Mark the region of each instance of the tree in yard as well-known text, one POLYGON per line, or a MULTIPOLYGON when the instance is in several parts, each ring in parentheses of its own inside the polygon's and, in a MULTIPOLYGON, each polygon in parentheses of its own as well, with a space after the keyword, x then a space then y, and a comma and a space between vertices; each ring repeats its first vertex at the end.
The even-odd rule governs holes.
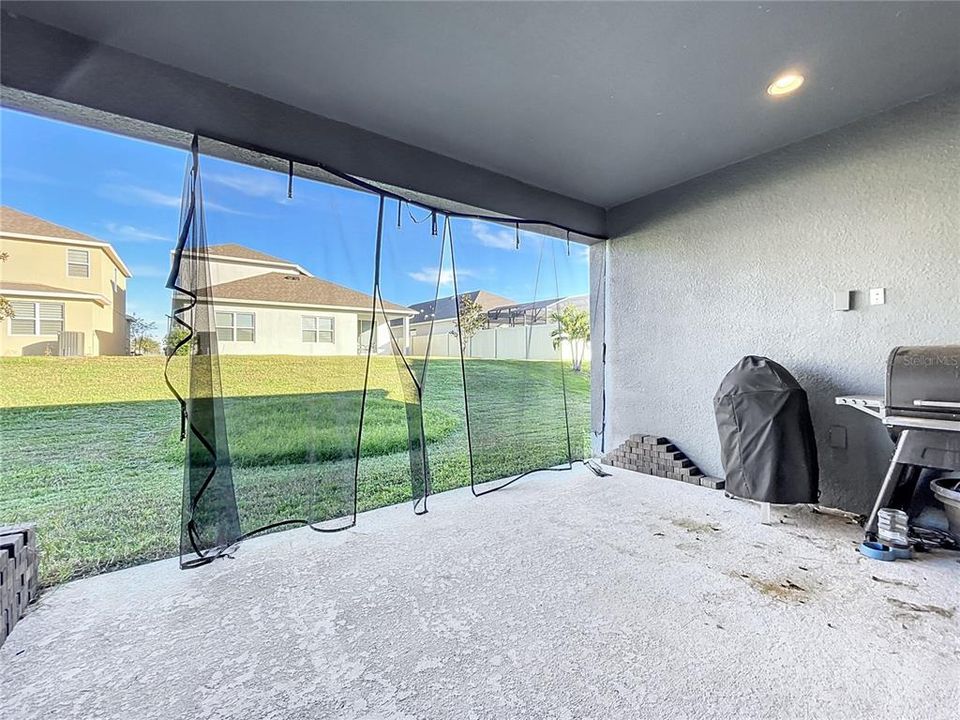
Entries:
POLYGON ((559 349, 565 341, 570 344, 573 371, 580 372, 587 342, 590 338, 590 330, 589 315, 587 310, 569 305, 560 310, 553 312, 549 318, 559 325, 551 334, 554 349, 559 349))
POLYGON ((478 332, 487 327, 487 313, 481 305, 466 295, 461 295, 459 299, 459 318, 458 327, 451 332, 459 338, 462 351, 466 351, 470 339, 478 332))
POLYGON ((158 343, 150 334, 157 329, 157 323, 149 321, 136 315, 132 315, 129 321, 129 333, 132 352, 137 355, 141 355, 157 347, 158 343))
POLYGON ((184 328, 178 325, 173 325, 164 339, 164 353, 167 355, 187 355, 191 344, 187 343, 178 348, 178 344, 188 335, 188 331, 184 328))
POLYGON ((151 355, 160 354, 161 348, 160 342, 155 338, 151 336, 145 336, 140 341, 140 354, 151 355))
MULTIPOLYGON (((9 301, 4 297, 0 296, 0 320, 1 320, 14 316, 13 308, 9 301)), ((4 262, 9 258, 8 253, 2 252, 0 255, 0 263, 4 262)))

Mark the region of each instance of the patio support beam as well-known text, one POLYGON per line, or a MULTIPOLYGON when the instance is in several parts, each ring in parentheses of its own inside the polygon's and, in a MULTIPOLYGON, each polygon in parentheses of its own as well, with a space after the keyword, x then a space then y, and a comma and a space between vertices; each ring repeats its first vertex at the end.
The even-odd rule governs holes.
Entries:
POLYGON ((448 201, 447 210, 480 209, 487 212, 554 223, 581 233, 605 238, 605 210, 436 153, 323 117, 281 102, 127 52, 3 11, 0 65, 3 105, 51 115, 51 107, 30 97, 58 101, 57 110, 62 119, 184 147, 194 131, 248 148, 266 148, 287 157, 315 160, 355 176, 448 201))

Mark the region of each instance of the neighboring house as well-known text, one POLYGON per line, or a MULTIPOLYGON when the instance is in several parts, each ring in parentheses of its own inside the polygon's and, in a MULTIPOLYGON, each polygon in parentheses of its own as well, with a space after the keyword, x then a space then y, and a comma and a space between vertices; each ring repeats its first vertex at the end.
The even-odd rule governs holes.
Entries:
POLYGON ((571 306, 589 311, 589 299, 587 295, 577 295, 525 303, 506 305, 490 309, 487 313, 488 325, 492 327, 508 327, 545 324, 551 323, 550 316, 566 307, 571 306))
POLYGON ((0 252, 7 253, 8 259, 0 265, 0 294, 11 303, 15 316, 3 320, 0 332, 0 351, 4 355, 125 355, 129 353, 129 337, 126 310, 126 289, 131 273, 110 244, 76 231, 8 207, 1 207, 0 212, 0 252))
MULTIPOLYGON (((487 316, 487 327, 477 332, 467 343, 465 356, 474 358, 551 360, 557 357, 551 334, 557 325, 548 319, 552 313, 569 305, 589 309, 589 299, 585 294, 523 303, 482 290, 459 294, 481 305, 487 316)), ((412 354, 419 356, 426 355, 428 342, 431 356, 456 356, 460 351, 455 331, 457 326, 457 306, 453 295, 430 301, 410 305, 418 313, 409 323, 414 334, 411 342, 412 354)))
MULTIPOLYGON (((415 335, 422 338, 430 332, 432 322, 432 328, 434 336, 450 333, 457 328, 457 305, 454 295, 438 299, 414 304, 409 307, 417 312, 416 316, 411 319, 410 326, 415 335)), ((489 312, 499 307, 516 305, 517 301, 482 290, 460 293, 460 298, 466 298, 477 304, 485 311, 489 312)))
MULTIPOLYGON (((460 298, 467 298, 478 304, 486 312, 488 327, 496 327, 543 324, 547 322, 552 313, 567 306, 574 306, 589 310, 589 299, 587 295, 570 296, 525 303, 518 303, 514 300, 485 291, 480 290, 460 294, 460 298)), ((410 322, 410 326, 416 335, 422 336, 429 332, 432 320, 434 335, 452 332, 456 327, 457 304, 453 295, 436 300, 417 303, 409 306, 418 313, 410 322)))
POLYGON ((391 352, 388 322, 396 322, 397 341, 405 351, 409 345, 409 319, 417 314, 415 310, 384 301, 386 323, 378 312, 377 332, 372 333, 371 311, 373 300, 370 295, 316 277, 299 264, 236 244, 208 246, 207 257, 211 285, 199 293, 200 297, 211 297, 214 306, 219 353, 226 355, 284 354, 289 355, 355 355, 365 352, 373 333, 376 353, 391 352))

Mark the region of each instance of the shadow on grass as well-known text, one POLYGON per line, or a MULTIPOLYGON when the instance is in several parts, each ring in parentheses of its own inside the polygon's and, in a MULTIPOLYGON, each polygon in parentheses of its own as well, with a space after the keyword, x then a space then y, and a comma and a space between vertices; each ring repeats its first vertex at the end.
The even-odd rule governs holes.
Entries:
MULTIPOLYGON (((0 408, 0 523, 38 522, 44 585, 173 555, 177 553, 182 496, 184 444, 179 441, 179 406, 174 400, 0 408)), ((361 391, 225 398, 224 402, 241 525, 244 531, 291 517, 319 518, 344 508, 344 478, 349 478, 351 494, 361 391)), ((361 508, 402 501, 410 494, 405 405, 380 388, 368 391, 361 465, 361 508), (364 473, 372 478, 368 493, 364 473)), ((449 440, 458 431, 460 419, 437 408, 424 411, 428 444, 449 440)))
MULTIPOLYGON (((232 461, 235 467, 259 467, 341 460, 354 457, 363 395, 359 392, 329 392, 308 394, 224 398, 224 408, 232 461)), ((365 457, 385 455, 406 450, 408 443, 406 403, 390 399, 385 390, 370 390, 367 395, 360 455, 365 457)), ((434 443, 447 436, 457 428, 459 421, 455 416, 438 408, 424 409, 424 423, 427 443, 434 443)))
MULTIPOLYGON (((93 404, 49 405, 0 409, 0 523, 38 522, 42 557, 41 572, 44 586, 177 554, 185 445, 179 441, 179 408, 176 401, 165 399, 93 404)), ((343 506, 342 496, 323 492, 327 486, 352 475, 360 390, 229 397, 225 399, 230 447, 234 461, 234 479, 242 527, 247 529, 317 511, 317 502, 343 506), (322 492, 311 494, 318 483, 322 492)), ((470 407, 482 437, 474 457, 478 479, 508 476, 531 466, 544 467, 562 462, 563 417, 554 401, 544 406, 543 397, 553 397, 560 382, 554 367, 525 362, 473 361, 467 364, 470 388, 487 394, 470 407)), ((360 469, 358 501, 360 511, 409 500, 411 492, 405 405, 395 394, 376 386, 369 393, 360 469)), ((433 493, 469 485, 469 467, 458 362, 436 361, 430 368, 424 408, 433 493)), ((568 373, 566 378, 572 437, 589 432, 589 386, 587 376, 568 373)), ((247 368, 249 384, 263 382, 247 368)), ((287 368, 282 377, 289 378, 301 370, 287 368)))

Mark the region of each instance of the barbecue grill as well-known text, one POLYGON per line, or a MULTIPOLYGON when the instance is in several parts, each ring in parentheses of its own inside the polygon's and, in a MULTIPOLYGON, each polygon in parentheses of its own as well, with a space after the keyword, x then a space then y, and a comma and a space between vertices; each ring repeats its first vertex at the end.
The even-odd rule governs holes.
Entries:
POLYGON ((837 405, 847 405, 878 419, 889 428, 896 441, 896 448, 865 528, 867 538, 872 540, 876 538, 878 511, 888 505, 897 487, 909 481, 916 468, 932 468, 946 470, 960 470, 960 346, 897 347, 890 353, 887 363, 884 396, 841 396, 836 398, 837 405))

